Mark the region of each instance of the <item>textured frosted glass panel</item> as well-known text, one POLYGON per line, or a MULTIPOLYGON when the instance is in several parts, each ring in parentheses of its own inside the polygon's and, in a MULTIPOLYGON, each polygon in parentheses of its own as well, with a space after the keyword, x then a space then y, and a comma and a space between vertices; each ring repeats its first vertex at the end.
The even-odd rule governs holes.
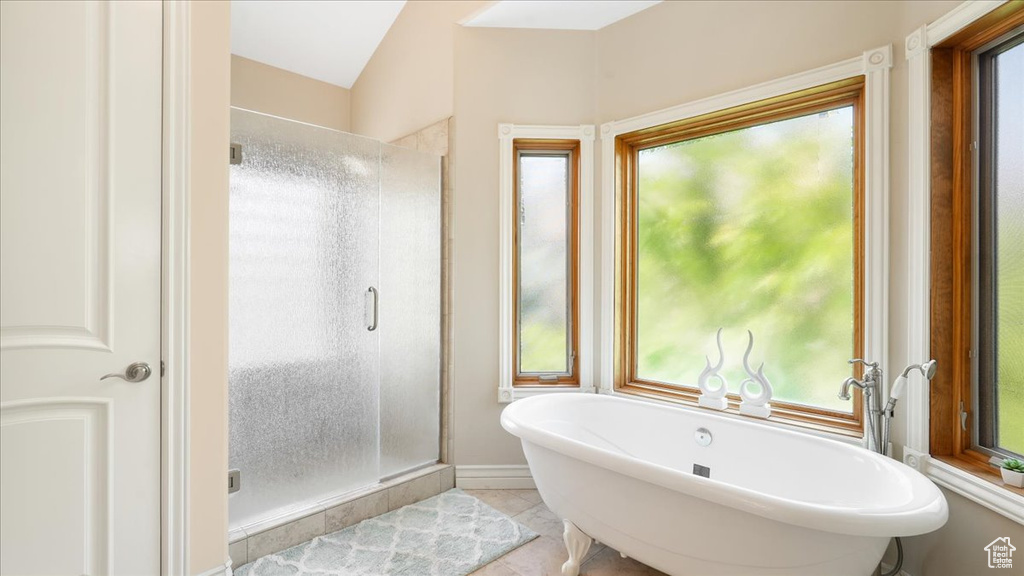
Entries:
POLYGON ((569 373, 568 309, 569 207, 569 156, 522 154, 519 159, 518 173, 519 223, 519 267, 517 276, 519 285, 519 373, 569 373))
POLYGON ((741 362, 746 345, 746 329, 756 336, 751 361, 754 368, 763 360, 778 399, 849 412, 853 404, 836 399, 837 384, 852 373, 847 363, 854 346, 853 112, 849 107, 640 151, 639 155, 637 313, 638 376, 645 379, 695 386, 707 353, 715 360, 714 332, 723 326, 726 363, 723 373, 735 388, 745 377, 741 362))
MULTIPOLYGON (((230 467, 242 470, 242 490, 230 497, 230 525, 235 528, 337 493, 377 482, 379 465, 378 334, 365 329, 364 293, 377 282, 379 144, 371 140, 233 108, 231 124, 232 141, 243 145, 243 164, 230 166, 230 336, 229 355, 230 467)), ((193 437, 193 442, 216 441, 193 437)))
POLYGON ((995 57, 996 75, 996 143, 995 166, 996 241, 995 268, 996 276, 997 384, 997 445, 1018 454, 1024 454, 1024 44, 1019 44, 995 57))
POLYGON ((440 276, 441 254, 440 157, 390 145, 382 145, 381 202, 381 234, 380 243, 381 265, 379 323, 381 366, 381 477, 387 477, 424 464, 432 464, 438 460, 440 439, 440 276))

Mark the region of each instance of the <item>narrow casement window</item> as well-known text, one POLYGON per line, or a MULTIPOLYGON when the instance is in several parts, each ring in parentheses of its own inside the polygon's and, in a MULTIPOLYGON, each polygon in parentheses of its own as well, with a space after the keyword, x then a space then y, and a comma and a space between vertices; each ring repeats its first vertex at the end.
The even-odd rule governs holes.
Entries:
POLYGON ((514 231, 513 278, 515 290, 514 337, 515 385, 578 385, 578 365, 576 354, 578 343, 578 248, 579 142, 555 140, 516 140, 513 145, 514 161, 514 231))
POLYGON ((936 459, 1002 485, 994 465, 1007 456, 1024 457, 1024 185, 1024 46, 1024 3, 1006 3, 931 49, 930 142, 930 349, 940 369, 929 385, 929 451, 936 459))
POLYGON ((978 352, 974 381, 978 415, 975 448, 994 456, 1024 458, 1024 32, 1019 32, 982 49, 976 54, 977 76, 977 156, 978 164, 975 208, 977 227, 977 277, 975 339, 978 352))
MULTIPOLYGON (((857 78, 618 137, 622 195, 622 370, 619 385, 621 391, 693 401, 706 353, 715 359, 714 334, 722 327, 727 365, 723 372, 734 390, 746 376, 741 365, 749 330, 754 334, 753 368, 762 361, 774 389, 773 416, 859 436, 861 428, 861 401, 841 401, 837 396, 838 385, 853 372, 847 360, 859 356, 862 348, 862 100, 863 78, 857 78)), ((730 394, 734 408, 740 397, 730 394)))

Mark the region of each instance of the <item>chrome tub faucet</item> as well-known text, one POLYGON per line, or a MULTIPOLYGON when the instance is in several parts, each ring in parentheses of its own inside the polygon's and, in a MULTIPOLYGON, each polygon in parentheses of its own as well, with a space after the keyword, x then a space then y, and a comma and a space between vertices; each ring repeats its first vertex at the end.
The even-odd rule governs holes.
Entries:
POLYGON ((883 373, 877 362, 869 362, 860 358, 849 360, 849 364, 859 363, 865 365, 866 369, 861 380, 851 377, 847 379, 842 383, 838 398, 845 400, 851 400, 850 387, 853 386, 862 390, 864 394, 864 404, 866 409, 868 426, 867 433, 868 449, 884 454, 888 453, 883 443, 883 415, 880 398, 880 389, 883 378, 883 373))
POLYGON ((883 380, 883 374, 877 362, 868 362, 862 359, 851 359, 850 364, 860 363, 867 367, 861 380, 851 377, 844 380, 838 395, 841 400, 851 400, 850 386, 861 389, 864 394, 864 404, 867 415, 867 448, 884 455, 889 455, 888 449, 891 423, 896 402, 900 399, 905 389, 909 373, 914 370, 920 371, 926 380, 931 380, 936 372, 937 364, 934 359, 923 364, 908 366, 890 387, 890 396, 884 409, 881 404, 881 387, 883 380))

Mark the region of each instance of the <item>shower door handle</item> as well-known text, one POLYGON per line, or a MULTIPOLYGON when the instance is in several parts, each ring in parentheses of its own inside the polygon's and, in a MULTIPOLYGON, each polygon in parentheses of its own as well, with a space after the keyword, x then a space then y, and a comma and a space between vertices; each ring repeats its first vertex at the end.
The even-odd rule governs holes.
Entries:
POLYGON ((377 290, 372 286, 368 288, 367 295, 372 297, 372 320, 367 322, 368 326, 367 327, 368 331, 372 331, 376 330, 378 323, 378 305, 379 295, 377 290))

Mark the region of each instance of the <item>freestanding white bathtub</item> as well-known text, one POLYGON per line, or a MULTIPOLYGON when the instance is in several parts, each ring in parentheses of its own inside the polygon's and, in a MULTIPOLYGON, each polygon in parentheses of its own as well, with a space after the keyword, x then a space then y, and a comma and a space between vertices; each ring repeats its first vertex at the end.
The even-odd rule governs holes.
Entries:
POLYGON ((503 411, 500 421, 506 430, 520 438, 538 490, 548 507, 565 522, 569 558, 562 574, 575 576, 592 538, 664 572, 675 575, 866 576, 876 568, 892 536, 924 534, 943 526, 948 514, 946 501, 936 486, 924 476, 901 463, 856 446, 698 409, 687 409, 603 395, 570 393, 536 396, 514 402, 503 411), (694 473, 697 465, 710 469, 708 479, 694 473), (711 439, 706 447, 697 439, 711 439))

